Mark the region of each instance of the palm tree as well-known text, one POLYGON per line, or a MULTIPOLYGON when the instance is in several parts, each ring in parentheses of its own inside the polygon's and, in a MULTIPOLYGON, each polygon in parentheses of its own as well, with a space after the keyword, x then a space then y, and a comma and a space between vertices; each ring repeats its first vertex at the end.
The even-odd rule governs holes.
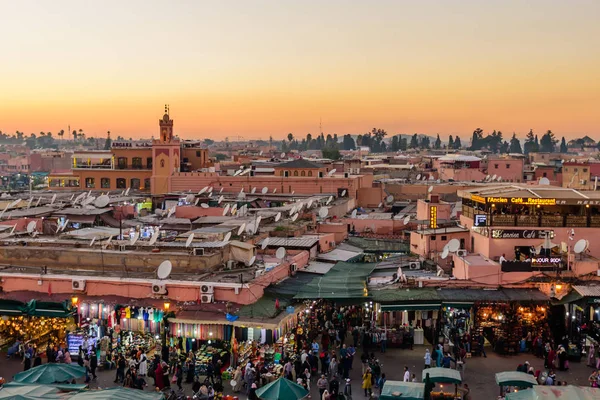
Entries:
POLYGON ((64 134, 64 130, 60 130, 58 133, 58 135, 62 141, 64 134))
POLYGON ((290 141, 288 142, 293 142, 291 141, 295 138, 294 137, 292 133, 288 133, 287 138, 290 141))

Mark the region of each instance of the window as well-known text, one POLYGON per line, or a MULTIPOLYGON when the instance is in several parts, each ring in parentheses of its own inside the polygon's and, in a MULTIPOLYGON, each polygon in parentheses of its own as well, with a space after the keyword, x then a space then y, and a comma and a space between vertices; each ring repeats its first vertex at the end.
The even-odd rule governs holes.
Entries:
POLYGON ((196 157, 201 157, 201 151, 197 150, 196 153, 196 157))
POLYGON ((574 172, 578 172, 578 168, 574 168, 574 172))
POLYGON ((494 164, 494 169, 498 169, 499 168, 499 164, 494 164))
POLYGON ((118 169, 126 169, 127 167, 127 163, 128 161, 126 157, 119 157, 118 160, 118 169))
POLYGON ((506 164, 506 169, 510 169, 511 165, 512 164, 506 164))
POLYGON ((289 171, 284 171, 284 177, 289 177, 289 171))
POLYGON ((294 171, 293 175, 296 176, 298 176, 298 171, 294 171))
POLYGON ((306 171, 301 171, 301 176, 304 177, 306 173, 304 172, 306 171))
POLYGON ((110 178, 101 178, 101 188, 105 189, 109 189, 110 187, 110 178))
POLYGON ((312 177, 312 171, 308 171, 308 176, 311 177, 312 177))
POLYGON ((153 158, 151 157, 147 157, 146 165, 148 169, 151 169, 153 165, 153 158))
POLYGON ((132 178, 130 181, 131 184, 130 185, 131 189, 140 189, 140 179, 136 178, 132 178))
POLYGON ((447 236, 443 235, 442 234, 441 239, 442 241, 446 241, 447 240, 447 236))
POLYGON ((144 181, 144 189, 146 190, 150 190, 151 186, 151 182, 150 178, 145 178, 144 181))
POLYGON ((431 241, 436 241, 436 235, 432 235, 431 237, 431 241))
POLYGON ((545 171, 543 174, 543 177, 547 177, 547 173, 545 171))
POLYGON ((122 178, 117 178, 116 183, 116 187, 119 189, 125 189, 126 187, 126 179, 122 178))
POLYGON ((132 159, 132 168, 135 169, 142 169, 142 158, 140 157, 135 157, 133 158, 132 159))
POLYGON ((586 173, 587 172, 587 168, 583 168, 583 172, 586 173))
POLYGON ((88 188, 94 188, 95 186, 95 178, 86 178, 85 181, 85 187, 88 188))

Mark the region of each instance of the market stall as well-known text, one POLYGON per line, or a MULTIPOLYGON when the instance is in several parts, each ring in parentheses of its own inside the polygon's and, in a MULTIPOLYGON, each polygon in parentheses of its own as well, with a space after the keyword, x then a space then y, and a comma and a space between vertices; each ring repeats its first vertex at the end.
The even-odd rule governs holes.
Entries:
POLYGON ((509 388, 512 388, 516 391, 523 389, 530 388, 538 384, 538 383, 534 376, 527 373, 515 371, 508 371, 506 372, 500 372, 495 374, 496 383, 500 388, 500 396, 504 396, 504 394, 511 391, 509 388))
POLYGON ((426 382, 427 376, 429 376, 430 383, 439 384, 439 391, 431 391, 431 397, 432 400, 460 399, 458 392, 458 386, 462 381, 460 373, 456 370, 445 368, 431 368, 423 370, 422 382, 426 382), (454 384, 454 393, 445 391, 444 385, 452 387, 454 384))
POLYGON ((387 380, 382 388, 379 398, 381 400, 420 400, 424 399, 424 392, 425 386, 423 383, 409 382, 395 381, 387 380))
POLYGON ((529 389, 506 394, 505 400, 560 400, 564 399, 573 400, 598 400, 600 397, 599 389, 597 388, 578 386, 569 385, 567 386, 536 386, 529 389))

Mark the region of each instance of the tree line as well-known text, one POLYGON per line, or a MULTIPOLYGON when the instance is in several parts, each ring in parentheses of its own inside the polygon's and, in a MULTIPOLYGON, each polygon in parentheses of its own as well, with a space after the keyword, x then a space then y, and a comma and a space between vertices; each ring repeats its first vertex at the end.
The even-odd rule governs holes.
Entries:
POLYGON ((473 132, 471 143, 469 150, 481 150, 486 149, 494 153, 517 153, 526 154, 538 152, 556 152, 557 150, 561 153, 568 153, 568 147, 564 135, 559 143, 553 132, 549 130, 538 139, 538 135, 534 133, 532 129, 527 133, 523 147, 514 132, 509 142, 505 140, 501 131, 494 130, 484 136, 484 132, 481 128, 477 128, 473 132))
MULTIPOLYGON (((106 139, 101 139, 93 137, 87 137, 83 129, 73 130, 71 134, 67 135, 64 130, 60 130, 56 134, 58 141, 52 132, 39 132, 39 134, 31 133, 30 135, 26 135, 22 132, 18 130, 12 135, 0 131, 0 144, 5 144, 24 145, 31 149, 55 149, 67 147, 83 146, 98 149, 110 149, 112 141, 110 137, 110 131, 108 131, 106 139), (72 138, 72 140, 65 140, 65 134, 67 139, 72 138)), ((117 140, 124 140, 120 135, 117 140)))

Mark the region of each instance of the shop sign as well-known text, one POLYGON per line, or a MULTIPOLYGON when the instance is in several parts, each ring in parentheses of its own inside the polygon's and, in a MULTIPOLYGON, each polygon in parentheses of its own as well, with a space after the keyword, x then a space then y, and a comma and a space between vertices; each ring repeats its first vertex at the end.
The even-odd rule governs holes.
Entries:
POLYGON ((471 200, 480 203, 485 204, 486 202, 486 198, 478 195, 471 195, 471 200))
POLYGON ((430 228, 433 229, 437 229, 437 206, 431 206, 430 209, 430 228))
POLYGON ((488 197, 487 200, 488 203, 518 204, 521 205, 557 205, 556 199, 552 198, 531 198, 513 197, 509 198, 503 197, 488 197))
POLYGON ((600 298, 590 298, 588 301, 588 303, 595 304, 600 304, 600 298))
POLYGON ((542 232, 546 232, 548 231, 536 230, 514 230, 492 229, 492 238, 497 239, 535 239, 542 238, 540 234, 542 232))
POLYGON ((532 258, 531 260, 532 264, 554 264, 559 263, 563 260, 559 257, 541 257, 537 258, 532 258))

